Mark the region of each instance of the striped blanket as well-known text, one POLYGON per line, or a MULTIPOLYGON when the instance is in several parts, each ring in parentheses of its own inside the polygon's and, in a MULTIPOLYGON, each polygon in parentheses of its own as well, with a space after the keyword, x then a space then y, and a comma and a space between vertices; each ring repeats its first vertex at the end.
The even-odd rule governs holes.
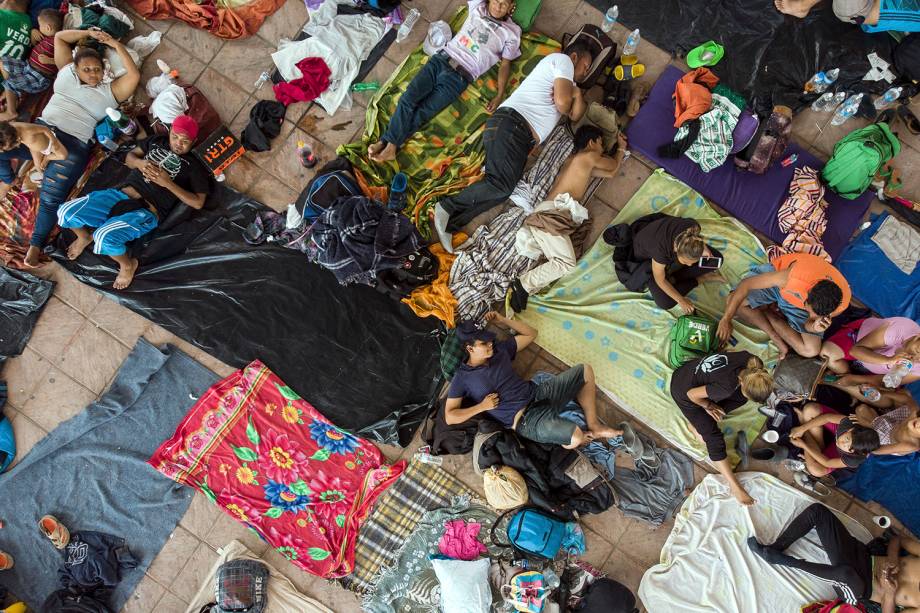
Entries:
POLYGON ((772 259, 786 253, 808 253, 831 261, 831 257, 822 244, 822 239, 827 226, 826 211, 828 204, 824 197, 824 188, 818 179, 818 171, 808 166, 796 168, 789 189, 789 196, 780 207, 777 215, 780 229, 788 234, 781 246, 773 245, 768 248, 768 257, 772 259))

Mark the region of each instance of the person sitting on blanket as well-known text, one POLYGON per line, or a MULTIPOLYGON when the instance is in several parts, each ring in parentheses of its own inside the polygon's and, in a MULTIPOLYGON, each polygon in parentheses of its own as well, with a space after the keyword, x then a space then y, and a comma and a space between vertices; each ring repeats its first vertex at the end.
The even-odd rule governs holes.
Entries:
POLYGON ((670 390, 671 396, 698 436, 704 442, 710 460, 722 476, 726 478, 736 499, 745 506, 755 502, 736 478, 728 459, 725 440, 719 424, 726 414, 744 405, 750 400, 763 404, 773 391, 773 379, 759 358, 745 351, 727 353, 719 353, 689 361, 675 370, 671 379, 670 390))
POLYGON ((521 28, 511 19, 515 6, 514 0, 469 0, 468 16, 458 32, 443 49, 431 57, 410 83, 400 98, 395 111, 386 130, 378 141, 368 147, 368 158, 377 163, 394 160, 398 150, 409 137, 445 108, 458 99, 465 89, 501 61, 498 73, 497 95, 485 105, 486 112, 492 113, 501 102, 510 76, 511 62, 520 56, 521 28))
POLYGON ((75 260, 89 244, 95 241, 94 253, 111 257, 119 264, 119 271, 113 286, 116 290, 126 288, 131 282, 138 267, 138 259, 128 256, 126 243, 149 233, 178 205, 182 204, 195 209, 202 209, 210 188, 208 169, 190 152, 199 130, 196 120, 187 115, 180 115, 173 122, 168 136, 156 135, 139 142, 137 147, 127 155, 125 163, 132 170, 121 187, 96 191, 61 205, 58 211, 59 227, 72 229, 77 236, 66 252, 68 259, 75 260))
POLYGON ((905 455, 920 451, 920 406, 908 393, 899 407, 882 413, 863 403, 856 407, 854 418, 857 424, 872 429, 878 434, 880 447, 872 453, 876 455, 905 455))
POLYGON ((813 503, 796 516, 770 546, 761 544, 755 536, 748 537, 747 543, 750 549, 767 563, 803 571, 809 575, 831 583, 839 597, 851 605, 872 603, 884 613, 903 612, 920 613, 920 542, 910 537, 893 534, 886 544, 884 539, 876 539, 865 544, 851 535, 833 511, 819 503, 813 503), (820 543, 830 563, 813 562, 793 557, 784 553, 793 543, 809 534, 814 529, 820 543))
POLYGON ((580 120, 587 108, 581 89, 575 84, 585 77, 593 61, 592 53, 585 43, 575 42, 565 49, 565 53, 553 53, 544 57, 511 95, 499 107, 486 122, 482 138, 485 151, 484 177, 453 196, 442 199, 434 206, 433 223, 443 247, 448 253, 453 253, 451 232, 467 224, 476 216, 504 202, 508 198, 523 175, 530 152, 547 138, 562 116, 568 116, 574 122, 580 120))
POLYGON ((804 253, 791 253, 775 258, 768 264, 756 266, 731 294, 717 330, 718 336, 723 343, 728 342, 732 333, 732 319, 739 310, 744 319, 767 333, 779 350, 780 360, 786 356, 790 348, 803 357, 816 357, 820 352, 823 333, 831 323, 831 318, 843 312, 850 303, 851 291, 848 283, 837 269, 820 257, 804 253))
POLYGON ((448 391, 445 407, 445 421, 449 426, 462 423, 479 414, 486 413, 506 427, 514 430, 521 436, 537 442, 575 448, 594 439, 606 439, 623 434, 621 430, 605 426, 598 420, 595 395, 596 387, 593 369, 589 365, 579 364, 537 385, 519 376, 512 368, 512 359, 535 340, 538 331, 523 322, 508 319, 494 311, 485 314, 485 321, 506 325, 517 333, 513 338, 498 342, 493 332, 479 328, 472 322, 462 322, 457 329, 457 336, 463 345, 466 356, 455 373, 448 391), (588 430, 584 431, 573 422, 559 417, 574 398, 584 412, 588 430), (473 405, 464 407, 464 401, 473 405))
POLYGON ((510 303, 516 313, 525 309, 529 295, 538 292, 566 274, 576 266, 576 251, 571 237, 583 222, 588 220, 588 211, 581 203, 588 185, 593 177, 612 177, 616 175, 625 156, 627 143, 624 134, 618 134, 618 146, 615 158, 604 155, 602 130, 594 126, 584 125, 577 130, 574 136, 575 152, 564 163, 557 178, 544 199, 525 220, 516 237, 516 248, 518 252, 534 259, 543 257, 547 260, 512 282, 510 303))
POLYGON ((54 35, 61 30, 63 21, 62 14, 56 9, 49 8, 41 10, 37 16, 38 30, 32 30, 32 39, 39 38, 33 47, 27 60, 10 56, 3 57, 0 72, 3 76, 3 87, 6 110, 0 113, 0 120, 14 120, 18 115, 19 98, 24 95, 38 93, 46 90, 51 84, 58 70, 54 60, 54 35))
POLYGON ((835 373, 844 374, 849 372, 849 362, 857 362, 871 374, 865 375, 852 375, 846 379, 852 383, 862 383, 882 387, 884 375, 904 361, 912 364, 911 369, 903 379, 903 384, 908 384, 920 379, 920 325, 907 317, 875 318, 871 317, 852 322, 846 325, 822 344, 821 357, 828 359, 828 367, 835 373))
MULTIPOLYGON (((51 129, 43 125, 27 123, 0 121, 0 152, 13 152, 18 159, 26 159, 31 158, 36 170, 43 171, 50 161, 67 159, 67 150, 51 129)), ((16 176, 8 165, 0 165, 0 199, 6 196, 15 180, 16 176)))
MULTIPOLYGON (((877 26, 882 16, 882 0, 833 0, 832 5, 833 11, 837 18, 845 22, 866 26, 877 26)), ((804 18, 821 0, 773 0, 778 12, 798 18, 804 18)), ((898 10, 897 5, 893 3, 891 8, 893 15, 891 16, 897 23, 896 30, 901 31, 920 31, 920 21, 903 20, 899 18, 902 13, 917 13, 916 5, 898 10)))

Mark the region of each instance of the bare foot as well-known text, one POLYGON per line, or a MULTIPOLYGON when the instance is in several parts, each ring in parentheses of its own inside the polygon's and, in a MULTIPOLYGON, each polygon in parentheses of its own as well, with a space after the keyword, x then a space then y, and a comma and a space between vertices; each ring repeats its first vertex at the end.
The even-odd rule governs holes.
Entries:
POLYGON ((378 141, 368 147, 368 157, 373 161, 378 161, 377 157, 386 145, 383 141, 378 141))
POLYGON ((608 439, 623 435, 623 430, 600 425, 595 426, 597 427, 591 427, 587 433, 592 439, 608 439))
POLYGON ((789 347, 784 341, 780 340, 774 340, 774 342, 777 346, 779 353, 779 361, 783 360, 789 353, 789 347))
POLYGON ((377 156, 372 159, 378 162, 385 162, 395 160, 397 151, 397 149, 395 145, 391 143, 387 143, 385 147, 381 150, 377 156))
POLYGON ((774 0, 774 4, 779 12, 798 18, 803 18, 808 14, 811 9, 817 2, 812 0, 774 0))
POLYGON ((74 241, 69 246, 67 252, 67 258, 70 260, 76 260, 84 250, 93 240, 91 235, 84 237, 77 235, 74 241))
POLYGON ((754 505, 756 501, 742 488, 737 488, 732 487, 731 490, 733 495, 738 501, 738 502, 744 506, 750 506, 754 505))
POLYGON ((24 258, 24 267, 32 269, 39 267, 41 264, 40 260, 41 250, 37 247, 33 245, 30 245, 24 258))
POLYGON ((131 258, 129 265, 121 265, 119 272, 113 284, 113 289, 123 289, 129 286, 139 265, 137 258, 131 258))

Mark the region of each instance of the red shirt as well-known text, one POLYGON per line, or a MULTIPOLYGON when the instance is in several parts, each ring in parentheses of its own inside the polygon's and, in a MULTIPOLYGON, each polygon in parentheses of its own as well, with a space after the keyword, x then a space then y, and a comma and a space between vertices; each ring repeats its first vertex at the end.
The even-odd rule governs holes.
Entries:
POLYGON ((29 58, 29 63, 34 69, 48 77, 54 77, 58 71, 57 67, 54 61, 54 37, 50 36, 44 36, 32 49, 29 58), (45 55, 52 59, 49 63, 44 63, 40 61, 40 55, 45 55))

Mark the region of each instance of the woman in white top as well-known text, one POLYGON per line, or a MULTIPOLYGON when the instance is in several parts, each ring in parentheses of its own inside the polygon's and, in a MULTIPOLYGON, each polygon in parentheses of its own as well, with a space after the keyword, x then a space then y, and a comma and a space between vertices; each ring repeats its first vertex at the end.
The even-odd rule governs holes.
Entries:
MULTIPOLYGON (((29 248, 25 260, 26 266, 37 267, 40 251, 57 221, 57 208, 66 199, 85 168, 91 150, 96 125, 104 119, 108 107, 116 107, 133 94, 139 82, 140 72, 123 45, 101 30, 65 30, 56 33, 54 58, 59 71, 53 86, 53 93, 38 122, 51 128, 68 152, 65 159, 52 161, 46 166, 40 196, 40 206, 29 248), (73 46, 89 37, 115 50, 127 72, 108 83, 104 82, 104 66, 102 58, 94 49, 82 47, 73 53, 73 46)), ((0 159, 0 165, 9 161, 0 159)))

